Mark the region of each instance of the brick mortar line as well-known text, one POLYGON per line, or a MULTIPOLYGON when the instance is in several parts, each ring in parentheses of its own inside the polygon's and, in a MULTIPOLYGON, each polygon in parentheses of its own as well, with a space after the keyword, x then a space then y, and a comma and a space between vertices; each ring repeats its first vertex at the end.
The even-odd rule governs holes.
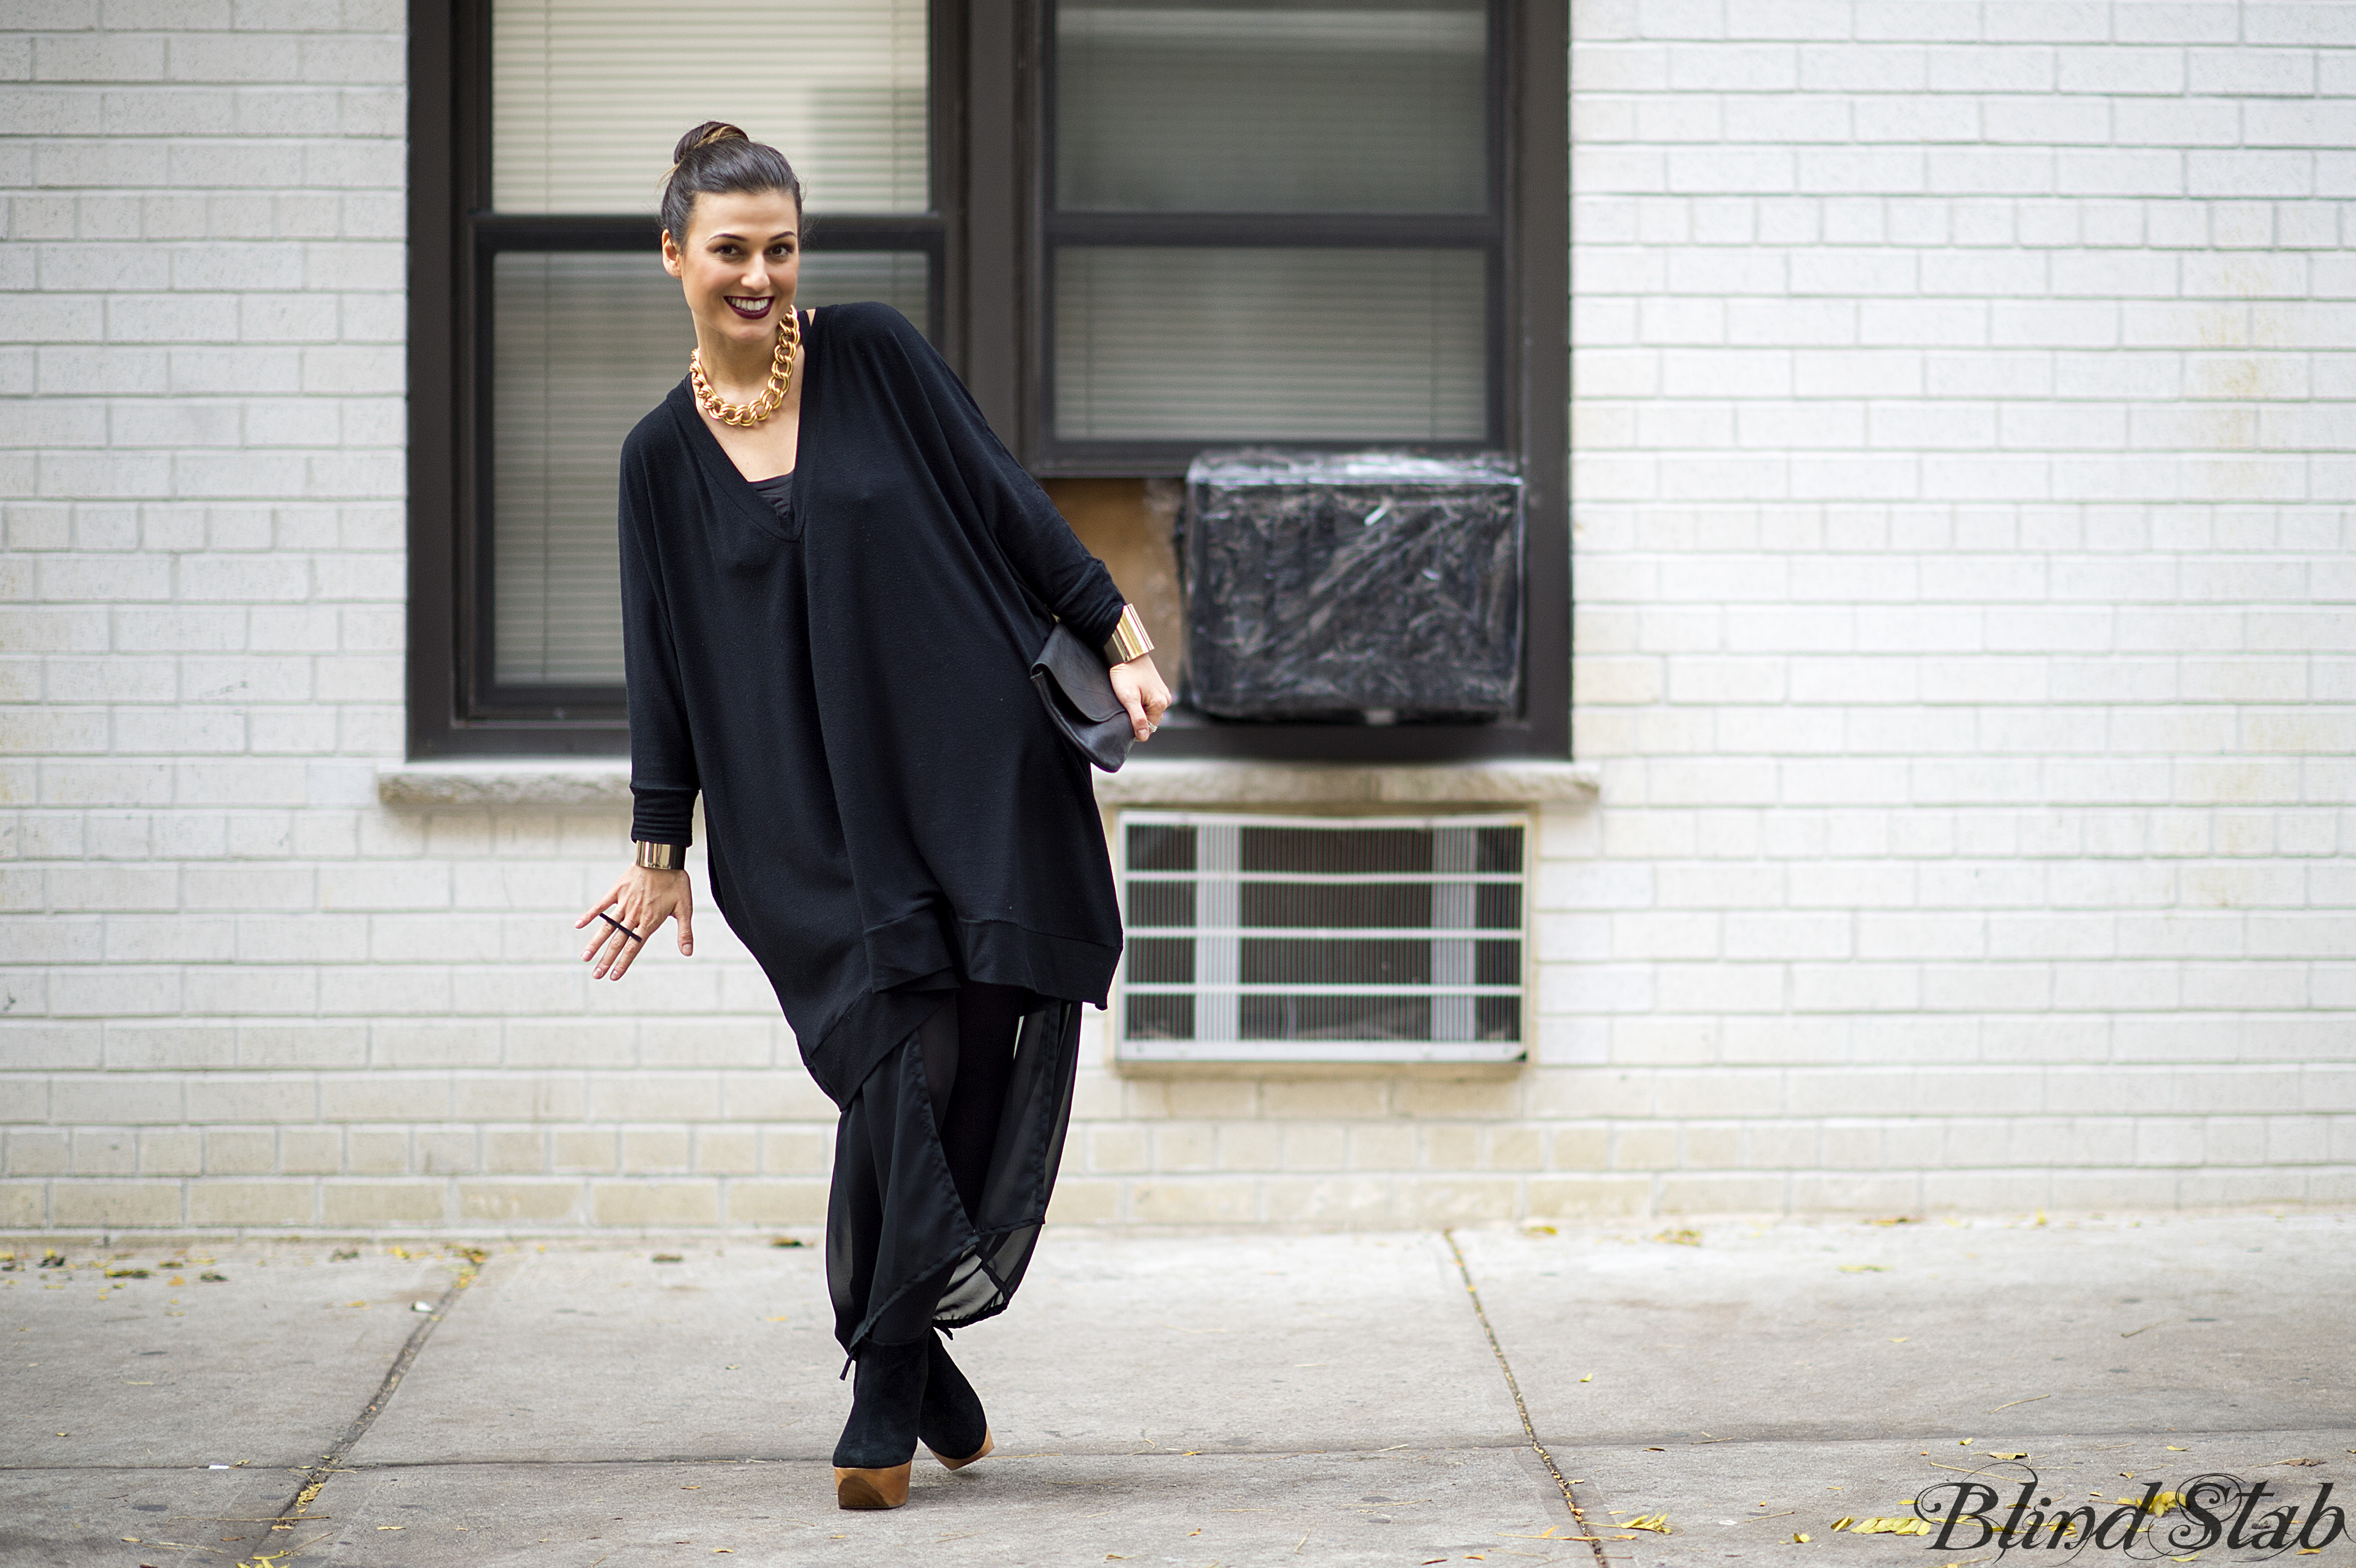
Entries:
POLYGON ((278 1513, 272 1530, 290 1530, 305 1520, 306 1509, 384 1409, 437 1325, 447 1316, 461 1294, 475 1279, 484 1261, 479 1254, 469 1255, 462 1268, 440 1297, 427 1319, 412 1332, 367 1404, 316 1464, 298 1468, 303 1483, 278 1513))
POLYGON ((1516 1379, 1483 1306, 1451 1227, 1441 1232, 1468 1294, 1468 1297, 1498 1364, 1515 1404, 1529 1446, 1538 1456, 1558 1486, 1575 1523, 1592 1551, 1598 1568, 1608 1568, 1609 1562, 1601 1540, 1586 1519, 1571 1485, 1537 1434, 1516 1379))

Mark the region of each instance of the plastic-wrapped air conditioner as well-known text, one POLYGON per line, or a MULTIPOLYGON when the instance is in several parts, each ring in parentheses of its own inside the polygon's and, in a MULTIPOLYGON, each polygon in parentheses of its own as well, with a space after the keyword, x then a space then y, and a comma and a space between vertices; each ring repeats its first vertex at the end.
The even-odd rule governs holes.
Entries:
POLYGON ((1522 484, 1513 458, 1494 454, 1434 458, 1393 453, 1297 453, 1256 449, 1203 454, 1189 467, 1183 552, 1190 600, 1188 666, 1192 701, 1206 713, 1232 719, 1503 717, 1519 706, 1523 553, 1522 484))

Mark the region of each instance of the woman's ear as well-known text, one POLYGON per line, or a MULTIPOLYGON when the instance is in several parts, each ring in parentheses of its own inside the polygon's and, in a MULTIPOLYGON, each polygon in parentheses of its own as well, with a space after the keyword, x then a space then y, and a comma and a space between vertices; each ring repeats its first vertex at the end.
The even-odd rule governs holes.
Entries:
POLYGON ((664 270, 676 280, 682 277, 681 256, 678 246, 667 228, 661 234, 661 250, 664 270))

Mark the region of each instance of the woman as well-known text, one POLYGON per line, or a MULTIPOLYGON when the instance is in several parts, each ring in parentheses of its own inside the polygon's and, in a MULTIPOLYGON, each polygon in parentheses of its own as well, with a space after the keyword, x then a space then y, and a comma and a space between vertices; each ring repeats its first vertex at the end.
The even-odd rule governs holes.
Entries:
POLYGON ((898 1507, 919 1440, 952 1469, 983 1456, 992 1443, 982 1407, 936 1334, 1002 1311, 1020 1281, 1045 1211, 1068 1115, 1080 1002, 1102 1004, 1121 939, 1109 869, 1087 771, 1029 685, 1029 664, 1057 619, 1107 656, 1137 739, 1151 735, 1169 699, 1133 612, 1040 491, 994 438, 958 380, 905 318, 880 304, 795 309, 802 207, 798 179, 778 152, 714 122, 681 139, 662 201, 662 262, 681 285, 697 333, 689 375, 623 443, 619 516, 637 862, 583 918, 594 976, 619 980, 666 919, 677 918, 679 952, 692 954, 691 888, 682 862, 696 795, 703 795, 713 897, 773 983, 811 1074, 841 1110, 828 1218, 827 1270, 839 1338, 856 1368, 852 1409, 833 1458, 841 1508, 898 1507))

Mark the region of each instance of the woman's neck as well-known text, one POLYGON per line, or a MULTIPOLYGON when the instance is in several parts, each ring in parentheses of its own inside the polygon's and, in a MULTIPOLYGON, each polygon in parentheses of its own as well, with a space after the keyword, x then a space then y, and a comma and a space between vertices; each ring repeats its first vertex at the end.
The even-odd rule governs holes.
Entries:
POLYGON ((776 344, 775 334, 751 344, 710 334, 698 325, 698 354, 707 380, 730 401, 750 400, 766 385, 774 359, 776 344))

